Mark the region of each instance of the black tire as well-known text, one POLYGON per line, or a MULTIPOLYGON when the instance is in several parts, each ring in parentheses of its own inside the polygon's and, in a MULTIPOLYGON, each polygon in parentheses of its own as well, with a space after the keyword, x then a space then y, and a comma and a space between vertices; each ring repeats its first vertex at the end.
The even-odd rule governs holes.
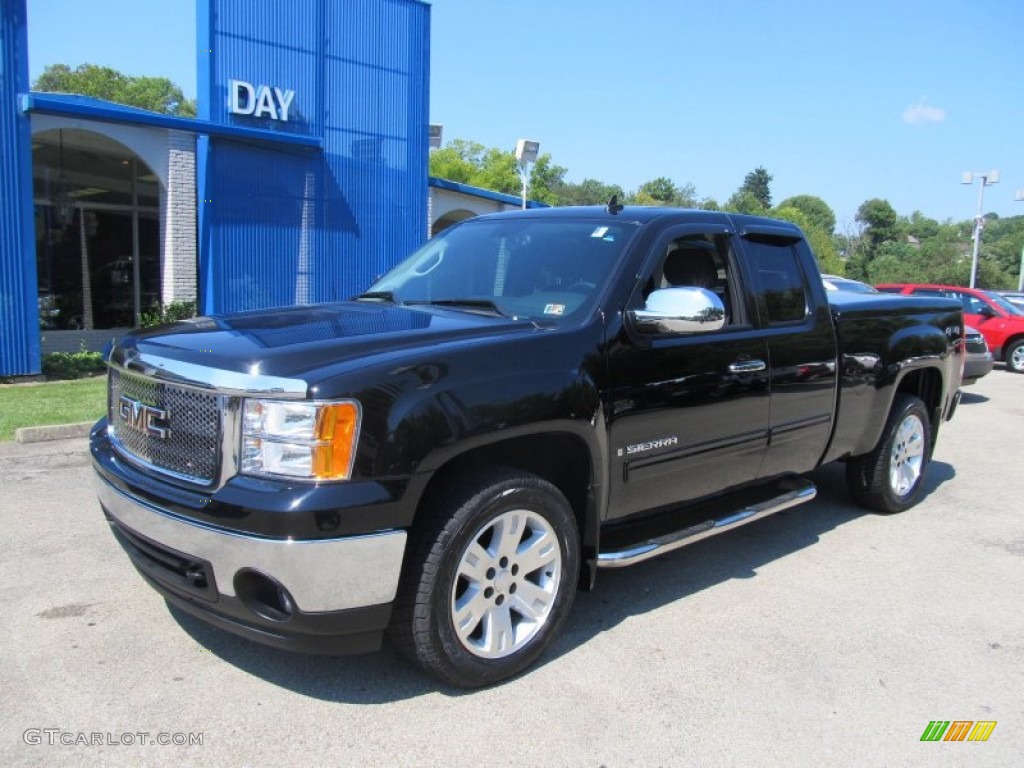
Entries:
POLYGON ((492 684, 515 675, 532 665, 560 630, 574 598, 579 572, 579 535, 572 509, 560 491, 548 482, 532 474, 501 468, 480 471, 432 496, 414 522, 389 635, 398 649, 452 686, 471 688, 492 684))
POLYGON ((849 459, 847 463, 847 485, 860 506, 884 513, 898 513, 917 503, 923 490, 923 480, 931 457, 932 429, 927 409, 919 398, 906 394, 897 394, 878 445, 869 453, 849 459))
POLYGON ((1024 373, 1024 339, 1017 339, 1008 346, 1005 351, 1004 358, 1007 370, 1019 373, 1024 373))

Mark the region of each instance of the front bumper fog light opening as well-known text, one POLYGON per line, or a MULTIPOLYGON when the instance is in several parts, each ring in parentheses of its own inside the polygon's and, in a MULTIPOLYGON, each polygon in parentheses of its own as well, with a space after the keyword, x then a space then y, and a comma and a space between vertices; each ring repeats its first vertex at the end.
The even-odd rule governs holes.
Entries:
POLYGON ((256 615, 269 621, 280 622, 289 621, 296 610, 295 602, 286 588, 275 579, 257 571, 245 568, 236 574, 233 581, 236 594, 245 606, 256 615))

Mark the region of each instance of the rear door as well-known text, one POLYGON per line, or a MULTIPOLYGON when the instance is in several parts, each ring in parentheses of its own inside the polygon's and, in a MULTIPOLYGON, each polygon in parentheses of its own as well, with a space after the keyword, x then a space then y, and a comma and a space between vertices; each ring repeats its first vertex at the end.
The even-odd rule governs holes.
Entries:
POLYGON ((837 380, 837 347, 833 322, 820 278, 813 266, 814 257, 805 241, 787 231, 768 226, 750 226, 741 231, 739 241, 745 256, 743 260, 750 272, 767 347, 771 384, 769 430, 769 441, 759 475, 764 478, 787 472, 803 472, 815 467, 823 455, 830 437, 835 408, 837 380))

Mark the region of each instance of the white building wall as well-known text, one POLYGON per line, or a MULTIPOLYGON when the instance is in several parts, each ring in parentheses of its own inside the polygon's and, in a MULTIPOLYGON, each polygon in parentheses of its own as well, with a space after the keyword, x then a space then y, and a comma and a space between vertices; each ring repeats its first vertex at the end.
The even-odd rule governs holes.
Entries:
POLYGON ((449 224, 465 219, 485 214, 520 209, 520 204, 508 203, 464 192, 436 187, 429 187, 428 212, 430 223, 428 234, 433 235, 438 231, 438 223, 449 224))
POLYGON ((197 210, 196 187, 196 139, 194 134, 177 131, 167 131, 167 152, 165 160, 167 183, 162 192, 160 217, 162 245, 161 251, 162 301, 165 306, 175 301, 195 301, 197 297, 197 210))
POLYGON ((476 215, 516 209, 520 206, 450 190, 431 187, 430 192, 432 204, 432 221, 436 221, 447 213, 457 210, 466 210, 476 215))

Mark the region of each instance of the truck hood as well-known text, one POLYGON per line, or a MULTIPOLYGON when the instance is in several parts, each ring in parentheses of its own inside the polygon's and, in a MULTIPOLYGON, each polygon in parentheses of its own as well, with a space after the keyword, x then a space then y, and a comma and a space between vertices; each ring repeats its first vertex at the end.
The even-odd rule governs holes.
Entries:
POLYGON ((408 353, 442 346, 537 332, 537 326, 531 322, 474 312, 435 307, 408 307, 372 302, 346 302, 196 318, 155 329, 132 333, 121 339, 111 352, 111 361, 121 364, 137 359, 140 369, 148 362, 169 361, 236 373, 302 379, 320 378, 328 367, 335 372, 356 360, 360 368, 382 358, 404 357, 408 353))

